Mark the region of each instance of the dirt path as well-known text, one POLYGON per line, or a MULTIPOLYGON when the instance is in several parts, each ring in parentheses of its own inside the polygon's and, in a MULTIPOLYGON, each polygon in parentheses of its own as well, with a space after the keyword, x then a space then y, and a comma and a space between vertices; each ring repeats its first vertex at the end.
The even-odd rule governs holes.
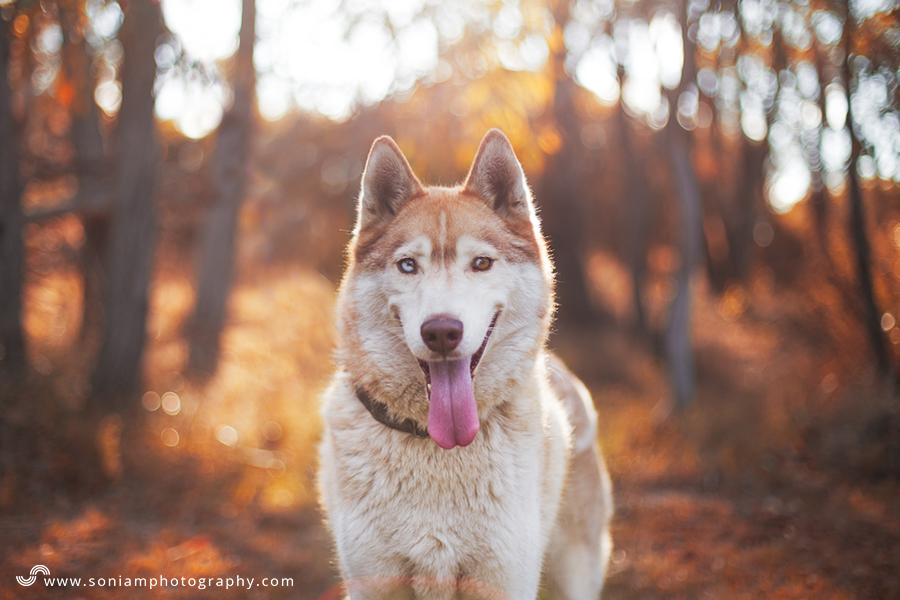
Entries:
MULTIPOLYGON (((615 548, 604 598, 608 600, 727 598, 834 598, 883 599, 900 597, 900 523, 894 486, 838 486, 809 472, 769 485, 749 479, 742 483, 724 482, 709 474, 704 478, 661 481, 640 477, 641 469, 632 464, 623 477, 625 461, 613 462, 616 487, 615 548)), ((330 542, 315 508, 273 514, 255 507, 224 515, 209 504, 208 491, 184 481, 184 472, 172 472, 153 481, 127 481, 93 499, 56 506, 52 511, 0 516, 0 598, 295 598, 312 600, 335 597, 337 578, 331 564, 330 542), (25 575, 33 564, 47 564, 54 577, 195 577, 292 578, 292 584, 278 589, 218 589, 208 595, 193 587, 167 588, 166 592, 107 587, 52 589, 24 588, 14 583, 15 575, 25 575)))

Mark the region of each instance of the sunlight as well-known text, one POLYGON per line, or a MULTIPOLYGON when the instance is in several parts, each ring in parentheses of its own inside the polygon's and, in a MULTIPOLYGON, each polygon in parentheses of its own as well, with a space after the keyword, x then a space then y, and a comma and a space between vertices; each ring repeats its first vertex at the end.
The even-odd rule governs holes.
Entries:
POLYGON ((620 89, 617 78, 613 44, 612 39, 605 35, 599 37, 584 54, 576 69, 576 78, 580 84, 595 94, 602 104, 613 105, 618 101, 620 89))
POLYGON ((286 115, 291 106, 292 92, 290 86, 286 80, 272 74, 266 74, 259 77, 257 84, 258 108, 264 118, 270 121, 275 121, 286 115))
POLYGON ((155 111, 158 118, 162 120, 173 120, 180 131, 189 138, 196 139, 202 138, 218 126, 223 115, 224 91, 220 85, 210 85, 174 74, 164 78, 157 93, 155 111))
POLYGON ((811 175, 804 159, 799 151, 791 153, 780 162, 779 166, 772 175, 768 189, 768 197, 769 203, 775 212, 781 214, 788 212, 800 201, 805 197, 809 190, 811 182, 811 175))
POLYGON ((159 409, 161 405, 161 400, 159 394, 153 391, 147 391, 142 397, 142 406, 148 411, 153 412, 159 409))
POLYGON ((843 173, 847 166, 851 153, 851 141, 849 131, 843 126, 837 129, 829 125, 823 129, 821 144, 821 156, 825 170, 828 172, 843 173))
POLYGON ((232 446, 236 445, 239 439, 239 434, 233 427, 226 425, 218 425, 215 430, 215 436, 218 441, 227 446, 232 446))
POLYGON ((191 58, 207 64, 229 57, 235 52, 238 46, 238 34, 241 22, 240 3, 236 0, 163 0, 161 4, 165 21, 171 31, 180 38, 186 52, 191 58))
POLYGON ((181 398, 174 392, 169 391, 169 392, 164 393, 161 399, 161 405, 165 413, 169 415, 177 415, 181 410, 181 398))
POLYGON ((746 91, 741 93, 740 99, 741 103, 741 128, 745 135, 750 139, 758 142, 765 139, 767 131, 767 124, 762 99, 756 94, 750 91, 746 91))
POLYGON ((649 114, 654 112, 660 105, 661 100, 659 74, 659 64, 657 54, 650 35, 650 29, 645 22, 635 20, 630 22, 627 31, 628 52, 626 66, 627 78, 622 91, 623 99, 630 108, 639 113, 649 114))
POLYGON ((108 115, 114 115, 120 107, 122 98, 121 85, 117 80, 107 80, 99 83, 95 90, 94 99, 98 106, 108 115))
MULTIPOLYGON (((397 33, 393 38, 372 7, 370 14, 351 15, 342 10, 343 4, 334 0, 321 0, 300 4, 279 0, 257 0, 257 39, 254 62, 258 73, 257 95, 261 115, 270 120, 279 119, 294 107, 321 114, 333 120, 346 119, 359 104, 375 104, 393 92, 408 89, 422 76, 434 71, 438 62, 438 32, 431 20, 415 19, 422 6, 422 0, 394 2, 384 9, 397 33)), ((162 5, 167 25, 183 44, 184 54, 216 72, 216 79, 213 83, 189 79, 183 72, 171 71, 158 86, 157 115, 161 120, 172 120, 180 131, 191 138, 203 137, 218 126, 228 98, 220 83, 225 77, 216 63, 230 57, 237 49, 240 24, 240 3, 236 0, 164 0, 162 5)), ((546 60, 547 49, 527 40, 518 50, 522 68, 535 68, 546 60)))
POLYGON ((649 32, 655 46, 659 72, 659 78, 662 85, 669 89, 674 89, 680 84, 684 57, 682 38, 682 31, 674 14, 667 11, 658 13, 654 17, 649 26, 649 32))
POLYGON ((180 438, 178 431, 173 428, 164 428, 161 433, 161 439, 164 444, 169 447, 173 447, 178 445, 180 438))
MULTIPOLYGON (((605 105, 613 105, 619 100, 620 92, 627 109, 646 118, 648 123, 655 128, 662 127, 667 118, 669 110, 666 99, 662 95, 661 85, 672 90, 680 84, 683 61, 681 30, 673 14, 666 11, 658 12, 649 24, 641 19, 624 19, 615 25, 613 37, 604 34, 597 36, 589 44, 579 44, 586 48, 576 66, 575 75, 579 83, 594 93, 598 100, 605 105), (620 88, 617 71, 618 63, 625 66, 626 77, 620 88)), ((567 32, 568 39, 572 39, 578 47, 580 38, 586 35, 579 27, 572 27, 567 32)))
POLYGON ((843 88, 840 84, 832 83, 826 87, 826 119, 828 124, 832 129, 839 130, 844 127, 848 110, 848 102, 843 88))
POLYGON ((900 5, 900 1, 896 0, 851 0, 849 4, 852 13, 859 20, 868 18, 879 12, 889 13, 900 5))
POLYGON ((160 44, 156 53, 157 64, 161 71, 156 84, 155 114, 161 120, 172 120, 183 134, 193 139, 202 138, 217 127, 221 121, 226 95, 221 83, 203 81, 191 72, 185 73, 172 67, 179 50, 171 46, 180 44, 187 58, 208 66, 215 71, 215 63, 233 55, 238 45, 238 33, 240 26, 240 3, 236 0, 164 0, 161 4, 164 17, 169 28, 177 37, 177 42, 160 44))
POLYGON ((102 0, 87 0, 85 6, 85 10, 91 24, 92 33, 104 39, 112 39, 115 35, 122 23, 124 17, 121 8, 117 2, 105 2, 102 0))
POLYGON ((882 66, 875 70, 872 64, 863 57, 856 57, 853 62, 858 78, 856 91, 851 97, 852 114, 854 123, 872 152, 878 177, 884 180, 900 180, 900 165, 896 149, 896 140, 900 138, 900 112, 892 106, 893 101, 891 88, 894 87, 895 74, 889 69, 882 66))

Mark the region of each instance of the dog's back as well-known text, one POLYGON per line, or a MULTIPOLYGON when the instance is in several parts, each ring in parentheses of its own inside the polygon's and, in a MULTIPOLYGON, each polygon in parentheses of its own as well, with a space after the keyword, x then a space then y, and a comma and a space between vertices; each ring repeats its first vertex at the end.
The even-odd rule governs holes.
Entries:
POLYGON ((597 444, 597 414, 587 389, 565 366, 557 357, 551 355, 549 369, 551 385, 565 407, 572 429, 572 450, 569 460, 568 474, 556 527, 548 549, 545 571, 546 583, 551 598, 574 599, 599 597, 612 547, 608 526, 613 510, 610 480, 597 444))

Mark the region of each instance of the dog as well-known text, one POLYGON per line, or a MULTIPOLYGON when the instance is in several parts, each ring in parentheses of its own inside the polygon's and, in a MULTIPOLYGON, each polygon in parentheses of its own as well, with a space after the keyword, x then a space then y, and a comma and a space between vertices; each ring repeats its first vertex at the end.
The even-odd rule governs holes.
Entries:
POLYGON ((324 432, 320 448, 319 492, 346 591, 352 600, 408 598, 441 600, 453 598, 535 600, 542 583, 553 600, 598 600, 610 552, 611 484, 597 444, 597 415, 586 387, 545 349, 554 306, 552 267, 524 173, 506 136, 496 129, 485 134, 463 186, 423 187, 393 139, 383 136, 374 142, 366 163, 346 271, 338 296, 338 369, 323 397, 324 432))

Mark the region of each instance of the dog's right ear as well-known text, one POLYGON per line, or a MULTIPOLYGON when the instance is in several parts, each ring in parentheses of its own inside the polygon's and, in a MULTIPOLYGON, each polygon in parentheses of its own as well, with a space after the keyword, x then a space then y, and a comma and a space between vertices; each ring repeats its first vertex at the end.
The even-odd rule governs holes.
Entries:
POLYGON ((508 220, 529 219, 534 211, 529 190, 525 181, 525 176, 522 168, 507 137, 499 129, 492 129, 485 134, 474 159, 471 168, 463 187, 464 191, 479 196, 502 217, 508 220))
POLYGON ((362 178, 362 186, 358 209, 357 230, 384 223, 394 217, 409 199, 424 192, 422 185, 413 173, 407 160, 395 142, 389 136, 382 136, 375 140, 369 154, 362 178))

